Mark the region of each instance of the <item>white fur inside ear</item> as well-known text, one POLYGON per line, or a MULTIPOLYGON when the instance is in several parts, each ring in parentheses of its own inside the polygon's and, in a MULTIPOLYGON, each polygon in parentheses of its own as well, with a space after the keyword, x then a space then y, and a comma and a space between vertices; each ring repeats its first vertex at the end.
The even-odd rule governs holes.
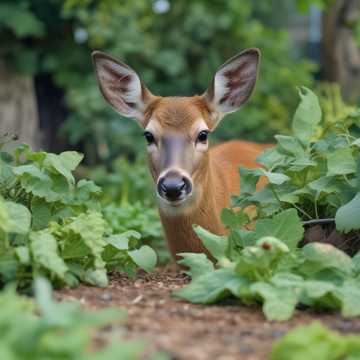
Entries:
POLYGON ((224 114, 236 111, 250 96, 255 85, 257 74, 257 67, 259 59, 259 52, 250 49, 229 60, 228 62, 221 66, 215 75, 212 87, 209 93, 211 97, 208 101, 210 101, 210 107, 218 114, 224 114))
POLYGON ((109 102, 122 116, 133 117, 138 119, 142 117, 143 111, 145 106, 142 100, 142 89, 141 82, 137 74, 130 68, 117 63, 109 59, 104 58, 97 61, 97 70, 99 82, 104 96, 109 102))

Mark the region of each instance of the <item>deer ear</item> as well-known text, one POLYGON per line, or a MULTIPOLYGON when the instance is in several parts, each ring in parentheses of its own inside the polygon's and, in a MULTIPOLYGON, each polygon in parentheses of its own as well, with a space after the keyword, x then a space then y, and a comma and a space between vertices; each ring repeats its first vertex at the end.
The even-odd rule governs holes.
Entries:
POLYGON ((235 56, 230 59, 219 68, 215 74, 212 83, 205 93, 204 98, 210 110, 211 111, 217 114, 216 118, 221 118, 224 114, 233 112, 239 109, 240 106, 248 100, 254 88, 256 82, 258 65, 260 57, 260 51, 254 48, 252 49, 248 49, 235 56))
POLYGON ((144 112, 151 99, 154 97, 141 81, 136 72, 127 65, 117 61, 108 55, 98 51, 92 52, 92 57, 99 87, 104 97, 112 107, 114 107, 122 116, 135 118, 141 125, 144 117, 144 112))

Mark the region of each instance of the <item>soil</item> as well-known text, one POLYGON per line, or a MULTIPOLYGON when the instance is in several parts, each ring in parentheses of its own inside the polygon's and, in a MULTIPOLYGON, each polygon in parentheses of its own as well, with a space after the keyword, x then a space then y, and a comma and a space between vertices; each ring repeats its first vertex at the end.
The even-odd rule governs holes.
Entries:
POLYGON ((319 320, 331 328, 342 333, 360 333, 360 319, 345 320, 338 314, 324 312, 320 313, 308 310, 297 310, 292 320, 285 322, 269 322, 265 320, 259 307, 246 307, 233 300, 210 306, 197 305, 173 298, 171 292, 187 283, 189 279, 173 266, 168 266, 149 274, 140 271, 136 279, 130 279, 124 274, 112 274, 110 286, 104 289, 85 286, 83 285, 75 289, 64 289, 56 294, 59 299, 69 301, 80 301, 86 308, 95 309, 110 307, 119 307, 127 309, 129 315, 125 324, 129 339, 143 339, 157 349, 167 351, 171 359, 184 360, 230 360, 234 359, 249 360, 256 360, 267 359, 271 350, 272 343, 296 325, 309 323, 315 320, 319 320))

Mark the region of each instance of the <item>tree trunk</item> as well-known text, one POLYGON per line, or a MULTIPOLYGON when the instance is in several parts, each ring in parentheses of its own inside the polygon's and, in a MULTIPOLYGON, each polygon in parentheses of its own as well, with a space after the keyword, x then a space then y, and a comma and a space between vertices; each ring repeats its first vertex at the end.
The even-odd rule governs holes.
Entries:
POLYGON ((27 76, 11 73, 0 60, 0 136, 5 134, 16 135, 21 143, 28 143, 32 148, 36 150, 40 148, 40 139, 41 141, 35 92, 32 78, 27 76))
POLYGON ((334 4, 325 12, 323 19, 322 61, 322 68, 325 81, 336 82, 341 86, 344 98, 349 101, 356 102, 360 97, 360 49, 358 44, 356 43, 353 31, 352 26, 360 17, 360 0, 336 0, 334 4))

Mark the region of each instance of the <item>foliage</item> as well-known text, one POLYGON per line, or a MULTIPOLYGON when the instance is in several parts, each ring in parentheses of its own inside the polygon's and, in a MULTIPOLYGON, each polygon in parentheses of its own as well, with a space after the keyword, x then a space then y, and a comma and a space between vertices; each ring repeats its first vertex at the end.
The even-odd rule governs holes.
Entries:
POLYGON ((37 74, 52 73, 56 84, 65 90, 67 104, 71 111, 63 130, 67 137, 73 144, 84 141, 88 160, 91 152, 96 152, 96 159, 107 160, 118 154, 131 155, 145 149, 140 139, 140 133, 135 122, 119 118, 117 114, 105 104, 97 88, 90 59, 90 50, 101 49, 126 62, 139 72, 144 81, 155 94, 168 95, 191 95, 205 91, 217 67, 227 59, 246 47, 259 47, 263 54, 259 82, 252 100, 238 113, 230 115, 217 131, 219 139, 242 137, 267 142, 274 133, 287 131, 289 113, 296 106, 292 89, 301 82, 308 86, 312 83, 311 72, 314 68, 307 60, 294 61, 295 52, 284 26, 275 29, 263 22, 275 15, 284 22, 288 17, 287 8, 279 15, 279 6, 265 6, 263 1, 241 1, 233 0, 224 2, 199 0, 190 2, 160 1, 89 1, 67 0, 63 9, 63 1, 55 0, 45 3, 40 0, 22 0, 15 2, 8 0, 2 2, 0 23, 2 51, 9 64, 18 71, 24 71, 37 74), (23 21, 10 21, 20 17, 23 21))
POLYGON ((270 359, 275 360, 305 360, 310 359, 325 360, 358 359, 360 356, 360 337, 355 335, 341 335, 326 328, 318 322, 313 322, 311 325, 299 326, 292 330, 282 338, 275 343, 272 350, 270 359))
MULTIPOLYGON (((304 88, 300 90, 301 101, 295 113, 293 121, 293 136, 276 135, 277 143, 276 147, 267 150, 259 156, 258 161, 264 168, 253 170, 240 167, 241 181, 241 196, 234 198, 234 205, 244 208, 255 204, 259 218, 273 214, 283 209, 294 207, 298 210, 304 220, 335 217, 337 228, 346 232, 359 229, 360 224, 356 220, 358 213, 359 170, 357 166, 360 152, 359 145, 359 140, 352 135, 353 130, 358 130, 360 126, 360 111, 355 108, 346 106, 339 102, 340 108, 333 113, 327 108, 324 118, 317 98, 309 89, 304 88), (258 192, 255 192, 257 182, 262 177, 266 177, 269 183, 258 192)), ((329 103, 324 99, 323 104, 329 103)))
POLYGON ((94 336, 94 331, 118 322, 124 319, 125 313, 118 309, 108 309, 95 312, 87 312, 81 309, 80 303, 56 303, 51 296, 51 288, 49 283, 43 279, 37 279, 35 283, 36 302, 16 294, 14 287, 7 287, 0 295, 0 327, 2 334, 0 341, 0 350, 3 358, 11 360, 34 359, 38 360, 53 359, 94 359, 98 360, 121 359, 125 360, 138 359, 144 352, 145 344, 138 342, 131 342, 121 339, 121 332, 115 330, 107 343, 99 348, 93 348, 91 343, 94 336))
MULTIPOLYGON (((21 286, 28 283, 35 273, 47 274, 56 284, 76 285, 79 280, 99 286, 107 286, 107 270, 115 269, 133 274, 138 265, 148 271, 156 265, 156 255, 148 245, 142 245, 139 249, 141 234, 124 226, 117 232, 104 217, 100 201, 101 190, 94 182, 83 179, 76 182, 72 173, 83 158, 81 154, 69 151, 57 155, 44 152, 32 152, 27 145, 20 145, 10 152, 0 151, 0 276, 1 284, 16 279, 21 286)), ((2 149, 6 143, 1 143, 2 149)))
POLYGON ((262 303, 264 313, 267 319, 280 321, 289 319, 298 304, 323 309, 339 309, 344 317, 360 316, 360 310, 357 299, 360 295, 360 278, 359 265, 360 253, 352 258, 329 244, 319 243, 311 243, 300 249, 296 248, 303 235, 303 227, 295 209, 287 209, 271 218, 258 220, 254 231, 237 230, 240 240, 233 233, 228 238, 214 235, 199 227, 195 227, 195 231, 202 240, 205 247, 216 261, 216 267, 202 254, 182 253, 181 264, 189 268, 188 274, 192 277, 192 282, 181 289, 174 291, 175 296, 197 303, 213 303, 229 296, 235 296, 245 304, 262 303))
POLYGON ((234 198, 234 205, 242 210, 225 209, 222 214, 222 221, 231 230, 228 237, 214 235, 199 227, 194 227, 205 247, 216 261, 216 267, 202 254, 180 254, 183 258, 180 263, 189 267, 192 280, 190 284, 175 292, 176 296, 198 303, 212 303, 231 295, 237 297, 244 303, 262 302, 265 316, 270 320, 285 320, 291 317, 297 304, 326 309, 340 309, 344 317, 360 315, 360 309, 356 300, 360 294, 359 252, 353 259, 330 244, 311 243, 298 250, 297 246, 304 236, 303 219, 335 216, 337 229, 346 232, 359 229, 359 172, 356 168, 356 161, 359 157, 358 141, 350 135, 350 127, 359 124, 359 113, 351 112, 347 116, 330 121, 331 117, 322 118, 319 104, 315 94, 303 87, 300 91, 301 101, 295 113, 293 124, 294 136, 277 136, 277 146, 264 152, 258 159, 264 168, 252 169, 240 168, 240 182, 241 194, 234 198), (260 177, 266 177, 268 182, 260 191, 256 192, 256 186, 260 177))
POLYGON ((142 242, 151 246, 157 252, 159 263, 163 264, 169 261, 170 256, 163 238, 162 228, 159 218, 158 212, 155 207, 154 191, 148 191, 154 186, 144 161, 139 158, 134 162, 131 163, 123 157, 117 159, 112 162, 110 168, 104 165, 100 165, 92 168, 83 168, 80 173, 93 180, 100 185, 103 190, 101 201, 103 205, 103 214, 106 220, 114 232, 121 233, 130 229, 134 230, 142 235, 142 242))

